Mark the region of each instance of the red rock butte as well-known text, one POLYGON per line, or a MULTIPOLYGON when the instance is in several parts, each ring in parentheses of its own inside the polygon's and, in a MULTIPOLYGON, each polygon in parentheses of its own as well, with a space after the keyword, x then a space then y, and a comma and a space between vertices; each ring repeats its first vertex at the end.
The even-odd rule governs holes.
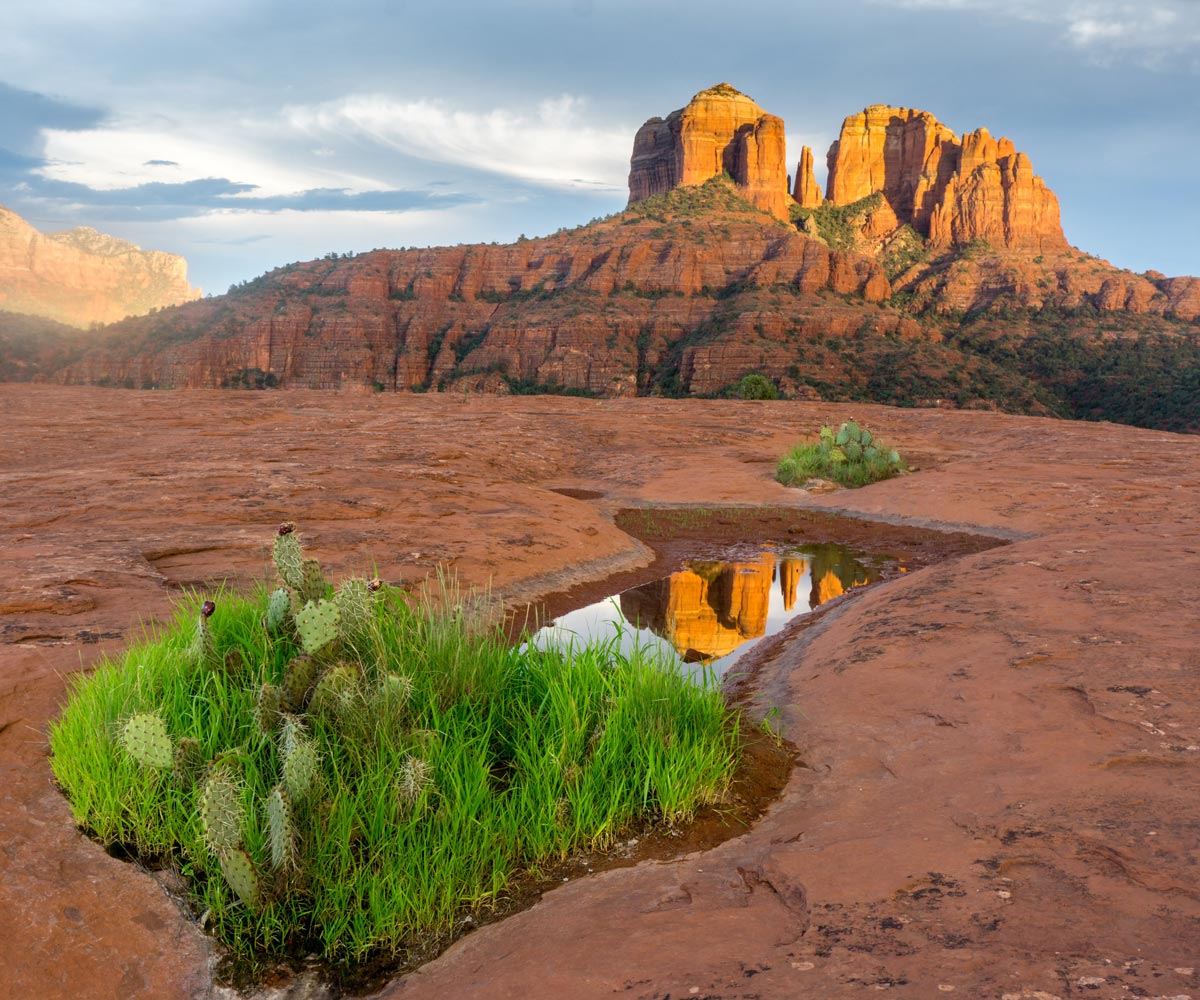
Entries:
POLYGON ((826 198, 835 205, 847 205, 881 192, 899 225, 909 224, 935 246, 953 246, 984 240, 998 247, 1043 251, 1066 250, 1068 245, 1061 227, 1058 199, 1034 172, 1028 155, 1016 151, 1010 139, 994 139, 984 127, 959 138, 929 113, 913 109, 875 105, 845 119, 839 139, 830 147, 827 159, 829 169, 826 198))
POLYGON ((724 82, 695 95, 687 105, 664 118, 651 118, 636 132, 629 176, 630 204, 681 186, 700 184, 726 171, 749 202, 786 222, 789 200, 786 168, 786 149, 783 120, 765 112, 754 101, 724 82))
POLYGON ((630 204, 681 186, 698 184, 727 172, 749 202, 785 221, 792 203, 811 210, 826 202, 843 207, 880 193, 886 204, 872 213, 870 235, 884 236, 908 224, 935 247, 961 246, 981 239, 998 248, 1050 252, 1068 249, 1056 196, 1034 172, 1029 157, 1006 138, 994 139, 985 127, 959 137, 929 113, 877 104, 845 119, 839 137, 827 153, 828 181, 824 199, 814 177, 812 148, 804 146, 793 182, 786 172, 784 122, 724 82, 699 93, 683 108, 645 123, 635 137, 629 178, 630 204))

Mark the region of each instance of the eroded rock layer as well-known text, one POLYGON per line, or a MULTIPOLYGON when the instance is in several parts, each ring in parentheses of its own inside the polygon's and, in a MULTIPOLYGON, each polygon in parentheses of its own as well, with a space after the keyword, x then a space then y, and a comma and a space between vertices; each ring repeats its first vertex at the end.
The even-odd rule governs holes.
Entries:
POLYGON ((958 138, 932 115, 919 110, 876 105, 845 119, 839 139, 831 146, 828 156, 827 198, 836 205, 849 205, 878 192, 884 196, 899 226, 909 224, 935 246, 954 246, 984 240, 998 247, 1047 252, 1066 248, 1057 198, 1034 172, 1027 154, 1017 152, 1010 139, 993 139, 985 128, 958 138))
POLYGON ((180 256, 157 251, 145 251, 134 245, 82 226, 62 233, 43 234, 12 212, 0 206, 0 310, 44 317, 76 327, 107 323, 200 298, 200 290, 188 285, 186 261, 180 256))
POLYGON ((766 113, 751 99, 724 83, 696 94, 684 108, 672 112, 667 118, 651 118, 640 128, 635 138, 629 179, 630 205, 654 195, 664 193, 680 186, 700 184, 726 171, 751 203, 782 220, 788 220, 788 193, 784 123, 780 118, 766 113))

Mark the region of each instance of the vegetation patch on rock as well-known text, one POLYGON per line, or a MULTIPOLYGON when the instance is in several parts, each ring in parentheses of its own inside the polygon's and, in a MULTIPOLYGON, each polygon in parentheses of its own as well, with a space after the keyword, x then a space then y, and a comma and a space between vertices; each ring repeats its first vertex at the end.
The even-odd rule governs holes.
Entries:
POLYGON ((817 443, 797 444, 779 459, 776 471, 776 479, 786 486, 802 485, 810 479, 830 480, 849 487, 857 487, 895 476, 907 470, 906 464, 898 452, 882 442, 871 431, 852 420, 842 424, 836 432, 829 426, 820 427, 817 443))
POLYGON ((414 598, 375 580, 349 579, 334 588, 285 523, 274 542, 274 559, 283 585, 252 597, 226 595, 180 611, 176 622, 74 684, 69 702, 50 734, 53 769, 80 826, 100 842, 174 867, 187 879, 190 902, 207 927, 241 963, 315 954, 344 971, 368 961, 414 962, 434 953, 469 923, 507 905, 514 882, 578 850, 608 847, 637 820, 686 821, 700 805, 722 800, 739 754, 738 724, 716 689, 697 684, 640 650, 623 655, 612 643, 561 650, 511 645, 498 624, 491 602, 442 582, 414 598))

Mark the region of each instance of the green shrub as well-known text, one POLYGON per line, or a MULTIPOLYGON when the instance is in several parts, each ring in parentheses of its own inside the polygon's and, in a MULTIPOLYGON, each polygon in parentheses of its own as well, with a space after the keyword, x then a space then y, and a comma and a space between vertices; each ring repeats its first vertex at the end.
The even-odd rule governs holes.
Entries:
POLYGON ((857 487, 888 478, 906 471, 907 467, 899 453, 877 439, 870 431, 853 421, 843 423, 836 433, 829 425, 821 427, 817 443, 796 445, 777 462, 776 479, 785 486, 801 484, 811 478, 828 479, 848 487, 857 487))
POLYGON ((733 394, 744 400, 776 400, 778 395, 774 382, 761 374, 746 374, 733 388, 733 394))
POLYGON ((283 524, 273 554, 284 585, 249 598, 229 595, 180 609, 176 622, 73 684, 69 702, 50 734, 53 769, 79 824, 99 842, 172 865, 188 878, 190 903, 244 967, 264 958, 316 954, 346 970, 363 961, 425 954, 451 939, 467 915, 483 915, 506 902, 513 879, 576 850, 608 847, 637 820, 681 821, 724 795, 740 747, 737 723, 714 686, 697 684, 643 650, 621 655, 614 642, 562 650, 511 645, 497 624, 492 604, 442 582, 416 598, 370 580, 350 579, 334 589, 283 524))

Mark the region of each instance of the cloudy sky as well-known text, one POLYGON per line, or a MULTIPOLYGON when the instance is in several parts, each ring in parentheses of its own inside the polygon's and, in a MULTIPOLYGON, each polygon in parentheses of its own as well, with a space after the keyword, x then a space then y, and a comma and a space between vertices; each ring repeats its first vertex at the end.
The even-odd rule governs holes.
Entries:
POLYGON ((0 201, 46 232, 81 224, 188 258, 193 282, 213 293, 277 265, 334 251, 515 239, 572 226, 623 207, 632 134, 648 116, 666 114, 712 83, 727 80, 786 121, 792 162, 806 143, 823 155, 845 116, 875 102, 923 108, 960 133, 983 125, 1014 140, 1059 196, 1070 242, 1132 269, 1200 274, 1200 0, 838 0, 743 3, 665 0, 344 0, 340 3, 262 0, 45 0, 8 5, 0 41, 0 201))

